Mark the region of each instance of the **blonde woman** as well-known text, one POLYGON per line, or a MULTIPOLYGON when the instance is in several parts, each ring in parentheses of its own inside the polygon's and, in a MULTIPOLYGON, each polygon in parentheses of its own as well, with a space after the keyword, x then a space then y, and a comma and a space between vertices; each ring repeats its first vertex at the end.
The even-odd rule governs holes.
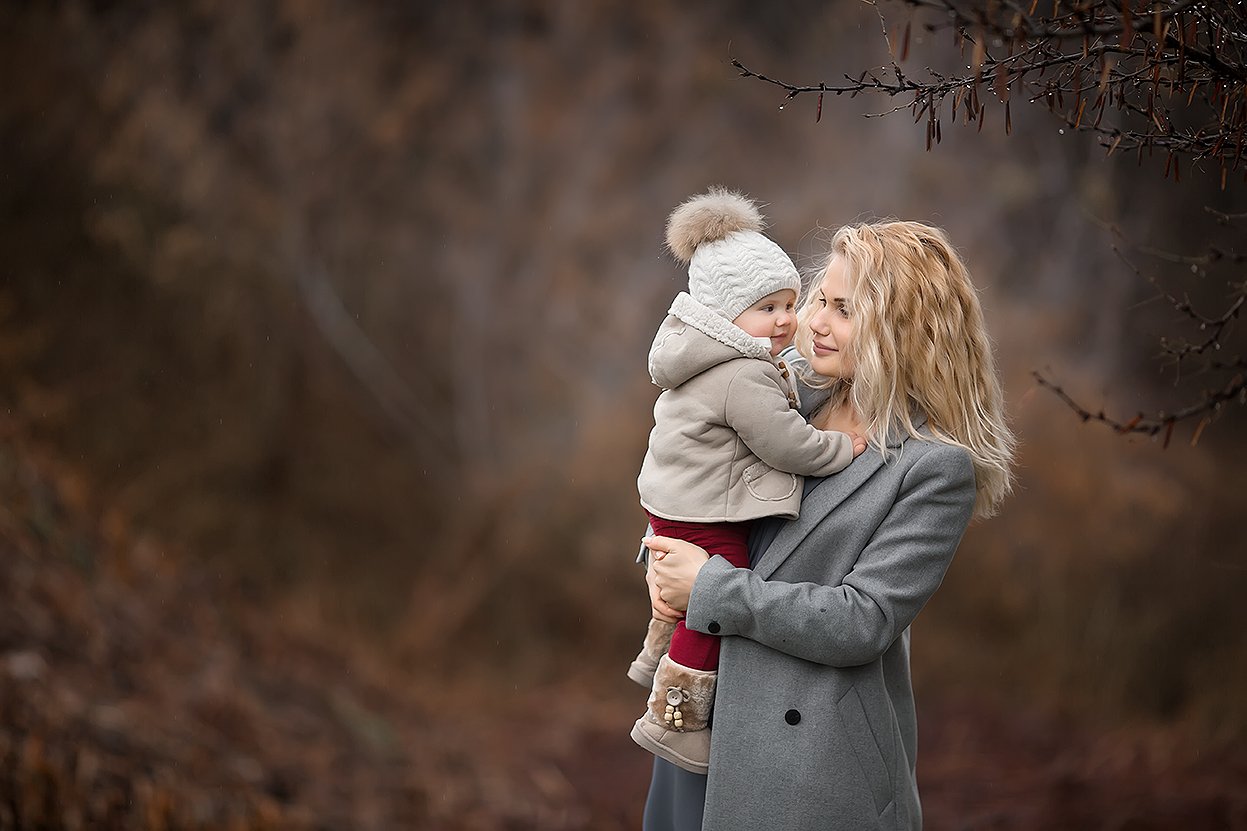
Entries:
POLYGON ((914 222, 880 222, 843 227, 834 236, 827 264, 802 306, 795 350, 806 360, 814 426, 867 436, 870 447, 844 471, 832 477, 807 480, 798 520, 765 520, 750 538, 751 569, 737 569, 689 543, 666 537, 646 538, 651 555, 647 573, 654 615, 722 638, 708 776, 699 776, 656 760, 643 826, 650 831, 845 829, 919 829, 921 816, 915 777, 916 725, 909 670, 909 626, 939 585, 971 517, 990 517, 1010 489, 1014 440, 1004 418, 1002 396, 977 296, 964 263, 940 229, 914 222))

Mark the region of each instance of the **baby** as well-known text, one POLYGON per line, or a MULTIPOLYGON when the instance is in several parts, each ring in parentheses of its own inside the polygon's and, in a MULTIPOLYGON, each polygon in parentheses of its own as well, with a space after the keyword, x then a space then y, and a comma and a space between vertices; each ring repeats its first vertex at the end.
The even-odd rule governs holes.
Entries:
MULTIPOLYGON (((684 539, 743 568, 749 565, 746 545, 752 519, 770 516, 796 518, 802 493, 802 476, 825 476, 842 470, 866 447, 863 438, 812 428, 797 411, 799 400, 792 369, 774 357, 794 338, 800 278, 789 256, 763 233, 764 219, 750 199, 717 187, 678 206, 667 221, 667 247, 689 267, 689 291, 677 294, 649 352, 649 371, 654 383, 663 389, 654 407, 654 426, 637 484, 654 533, 684 539)), ((640 746, 686 770, 707 773, 711 738, 708 724, 717 675, 719 638, 652 619, 640 654, 629 669, 628 677, 652 689, 646 713, 636 721, 631 736, 640 746)))

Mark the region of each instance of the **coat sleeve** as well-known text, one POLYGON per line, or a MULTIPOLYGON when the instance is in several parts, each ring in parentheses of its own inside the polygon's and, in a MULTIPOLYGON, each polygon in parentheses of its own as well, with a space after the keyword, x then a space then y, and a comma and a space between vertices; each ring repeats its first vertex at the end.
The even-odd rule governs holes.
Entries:
POLYGON ((724 414, 725 421, 755 455, 772 467, 793 474, 808 476, 827 476, 842 470, 853 461, 852 442, 845 433, 821 430, 809 424, 797 410, 791 408, 786 395, 765 372, 775 370, 767 366, 762 372, 750 368, 737 371, 728 384, 724 414))
MULTIPOLYGON (((968 452, 943 444, 926 452, 906 474, 895 502, 840 586, 762 580, 753 570, 734 568, 720 557, 712 557, 698 573, 690 599, 685 626, 698 631, 746 637, 777 650, 816 663, 839 667, 862 665, 879 658, 906 629, 939 586, 972 514, 976 485, 968 452)), ((812 545, 808 537, 802 546, 812 545)))

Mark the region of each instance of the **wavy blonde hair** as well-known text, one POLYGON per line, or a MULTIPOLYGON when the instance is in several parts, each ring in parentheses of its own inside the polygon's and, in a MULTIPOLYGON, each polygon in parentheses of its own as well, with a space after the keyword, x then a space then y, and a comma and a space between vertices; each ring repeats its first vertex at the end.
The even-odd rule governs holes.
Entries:
MULTIPOLYGON (((862 420, 869 441, 887 457, 887 433, 896 429, 921 440, 913 420, 924 413, 932 438, 964 448, 971 454, 976 478, 976 517, 992 516, 1012 486, 1012 465, 1016 442, 1003 413, 1003 396, 978 298, 965 265, 942 229, 916 222, 886 221, 843 226, 833 237, 827 263, 839 256, 846 266, 853 335, 843 354, 855 369, 852 380, 824 379, 815 385, 832 389, 832 403, 848 403, 862 420)), ((809 320, 817 308, 810 291, 799 312, 797 348, 808 359, 813 352, 809 320)))

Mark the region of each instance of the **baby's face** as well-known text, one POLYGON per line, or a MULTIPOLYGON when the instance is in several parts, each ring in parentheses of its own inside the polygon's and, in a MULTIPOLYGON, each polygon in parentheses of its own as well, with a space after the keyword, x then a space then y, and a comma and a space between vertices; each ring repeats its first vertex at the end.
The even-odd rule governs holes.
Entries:
POLYGON ((795 291, 785 289, 766 296, 741 313, 732 323, 752 336, 769 338, 771 342, 770 355, 775 356, 792 342, 796 326, 795 304, 797 297, 795 291))

